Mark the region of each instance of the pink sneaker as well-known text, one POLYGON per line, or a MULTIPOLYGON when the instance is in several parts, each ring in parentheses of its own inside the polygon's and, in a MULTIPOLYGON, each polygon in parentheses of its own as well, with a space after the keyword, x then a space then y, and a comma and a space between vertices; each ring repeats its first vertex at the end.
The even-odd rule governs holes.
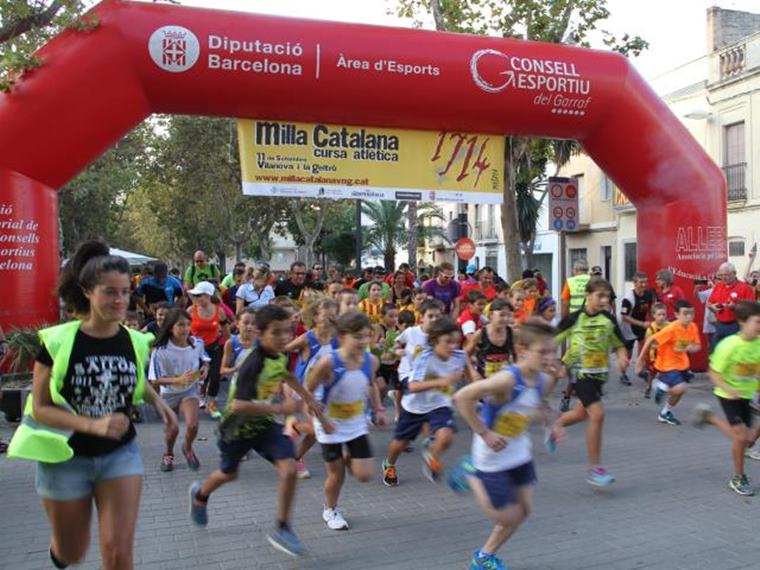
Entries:
POLYGON ((298 479, 309 479, 312 475, 306 466, 303 459, 299 459, 296 461, 297 469, 297 475, 298 479))

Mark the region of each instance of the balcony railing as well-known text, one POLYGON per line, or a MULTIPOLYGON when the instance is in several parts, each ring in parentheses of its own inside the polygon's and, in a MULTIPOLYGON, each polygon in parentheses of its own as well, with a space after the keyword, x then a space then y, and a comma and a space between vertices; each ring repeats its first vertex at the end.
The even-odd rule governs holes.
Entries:
POLYGON ((746 64, 746 45, 743 44, 731 47, 719 54, 720 74, 720 79, 722 80, 730 78, 740 74, 745 70, 746 64))
POLYGON ((746 174, 747 162, 723 166, 723 170, 726 176, 727 182, 727 199, 729 202, 736 201, 746 201, 747 197, 746 174))
POLYGON ((481 220, 476 222, 474 228, 474 238, 476 241, 481 240, 494 240, 498 239, 498 236, 494 225, 493 225, 481 220))

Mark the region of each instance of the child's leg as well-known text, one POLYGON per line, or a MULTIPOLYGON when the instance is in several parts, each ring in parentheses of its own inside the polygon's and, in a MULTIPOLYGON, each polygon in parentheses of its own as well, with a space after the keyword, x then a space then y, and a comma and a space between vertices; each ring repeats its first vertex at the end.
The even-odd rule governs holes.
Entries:
POLYGON ((386 460, 389 465, 395 465, 399 456, 407 447, 419 434, 427 418, 427 414, 414 414, 407 411, 402 407, 398 423, 397 423, 393 439, 389 445, 386 460))
POLYGON ((604 420, 604 409, 601 401, 596 401, 585 409, 588 416, 589 421, 586 434, 586 439, 589 462, 590 466, 594 467, 600 465, 601 459, 602 432, 604 420))
POLYGON ((441 456, 452 444, 454 440, 454 430, 451 428, 446 427, 438 429, 434 432, 435 436, 435 439, 431 447, 431 452, 436 459, 441 456))
POLYGON ((373 458, 367 458, 359 459, 351 458, 350 469, 352 475, 358 482, 368 482, 372 480, 375 467, 375 462, 373 458))
POLYGON ((202 484, 196 498, 202 500, 203 502, 207 501, 210 496, 213 492, 224 484, 236 480, 239 472, 224 473, 221 469, 217 469, 210 474, 202 484))
POLYGON ((587 418, 587 414, 582 402, 578 401, 573 408, 573 409, 560 415, 555 422, 555 427, 567 427, 582 422, 587 418))
POLYGON ((185 437, 185 441, 183 447, 184 452, 192 449, 193 443, 197 436, 198 431, 199 413, 199 400, 195 398, 186 398, 181 402, 180 407, 186 424, 185 437))
POLYGON ((481 550, 486 553, 493 554, 497 552, 515 532, 520 525, 530 514, 532 510, 533 490, 531 484, 517 488, 516 493, 518 502, 510 505, 504 509, 495 512, 495 516, 491 517, 495 520, 496 524, 489 537, 481 550))
POLYGON ((387 463, 394 466, 398 458, 401 454, 406 448, 409 444, 409 440, 397 439, 394 438, 390 443, 389 446, 386 459, 387 463))
POLYGON ((290 515, 295 495, 297 476, 295 460, 291 457, 286 459, 279 459, 273 462, 279 474, 280 480, 278 487, 278 506, 277 515, 279 523, 288 523, 290 519, 290 515))
POLYGON ((668 400, 668 405, 672 408, 676 406, 680 400, 682 396, 688 391, 688 386, 685 382, 670 388, 670 396, 668 400))
MULTIPOLYGON (((179 428, 178 424, 175 426, 173 426, 165 431, 166 455, 174 455, 174 447, 179 434, 179 428)), ((173 411, 177 412, 177 407, 172 407, 173 411)))
POLYGON ((346 467, 344 458, 340 457, 332 461, 326 463, 326 467, 327 473, 324 485, 325 501, 325 506, 329 508, 333 508, 337 507, 340 493, 345 480, 345 475, 346 467))

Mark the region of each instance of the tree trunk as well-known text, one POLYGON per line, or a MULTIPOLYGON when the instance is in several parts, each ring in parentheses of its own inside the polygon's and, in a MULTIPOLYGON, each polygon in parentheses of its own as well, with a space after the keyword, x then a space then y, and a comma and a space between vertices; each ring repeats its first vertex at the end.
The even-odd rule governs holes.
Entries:
POLYGON ((522 265, 520 249, 521 242, 517 217, 515 182, 515 162, 512 149, 513 145, 512 137, 508 137, 505 146, 505 177, 503 201, 501 206, 502 228, 505 249, 507 269, 507 281, 513 283, 521 278, 522 272, 522 265))
POLYGON ((411 268, 411 270, 416 272, 417 262, 418 232, 418 213, 417 215, 418 205, 416 201, 410 201, 408 204, 407 211, 408 233, 407 248, 408 262, 411 268))
POLYGON ((223 251, 217 251, 216 253, 219 263, 219 267, 220 271, 224 274, 226 273, 226 253, 223 251))
POLYGON ((387 272, 391 272, 395 270, 395 255, 396 253, 395 248, 390 247, 384 250, 384 265, 387 272))

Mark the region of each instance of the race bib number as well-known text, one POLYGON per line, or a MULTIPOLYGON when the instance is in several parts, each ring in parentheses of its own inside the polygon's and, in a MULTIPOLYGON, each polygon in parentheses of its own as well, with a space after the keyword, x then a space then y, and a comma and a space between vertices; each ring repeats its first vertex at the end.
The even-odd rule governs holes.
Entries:
POLYGON ((486 361, 484 364, 484 372, 487 377, 489 377, 501 371, 506 364, 506 362, 492 362, 486 361))
POLYGON ((582 368, 588 370, 607 369, 608 365, 608 356, 607 352, 601 351, 590 351, 584 353, 582 357, 582 368))
POLYGON ((343 420, 347 420, 362 414, 363 410, 364 402, 360 400, 361 401, 349 402, 330 402, 328 408, 328 415, 334 419, 343 420))
POLYGON ((272 383, 265 383, 258 387, 259 396, 258 400, 270 400, 279 394, 281 390, 281 384, 279 380, 272 383))
POLYGON ((527 415, 512 413, 503 413, 498 416, 494 424, 493 431, 505 437, 514 438, 524 433, 528 428, 532 421, 532 417, 527 415))
POLYGON ((676 339, 675 343, 675 349, 678 351, 685 351, 688 347, 690 343, 688 339, 678 338, 680 339, 676 339))
POLYGON ((734 379, 741 381, 756 381, 760 375, 760 364, 752 362, 747 362, 745 363, 736 363, 734 366, 734 379))

